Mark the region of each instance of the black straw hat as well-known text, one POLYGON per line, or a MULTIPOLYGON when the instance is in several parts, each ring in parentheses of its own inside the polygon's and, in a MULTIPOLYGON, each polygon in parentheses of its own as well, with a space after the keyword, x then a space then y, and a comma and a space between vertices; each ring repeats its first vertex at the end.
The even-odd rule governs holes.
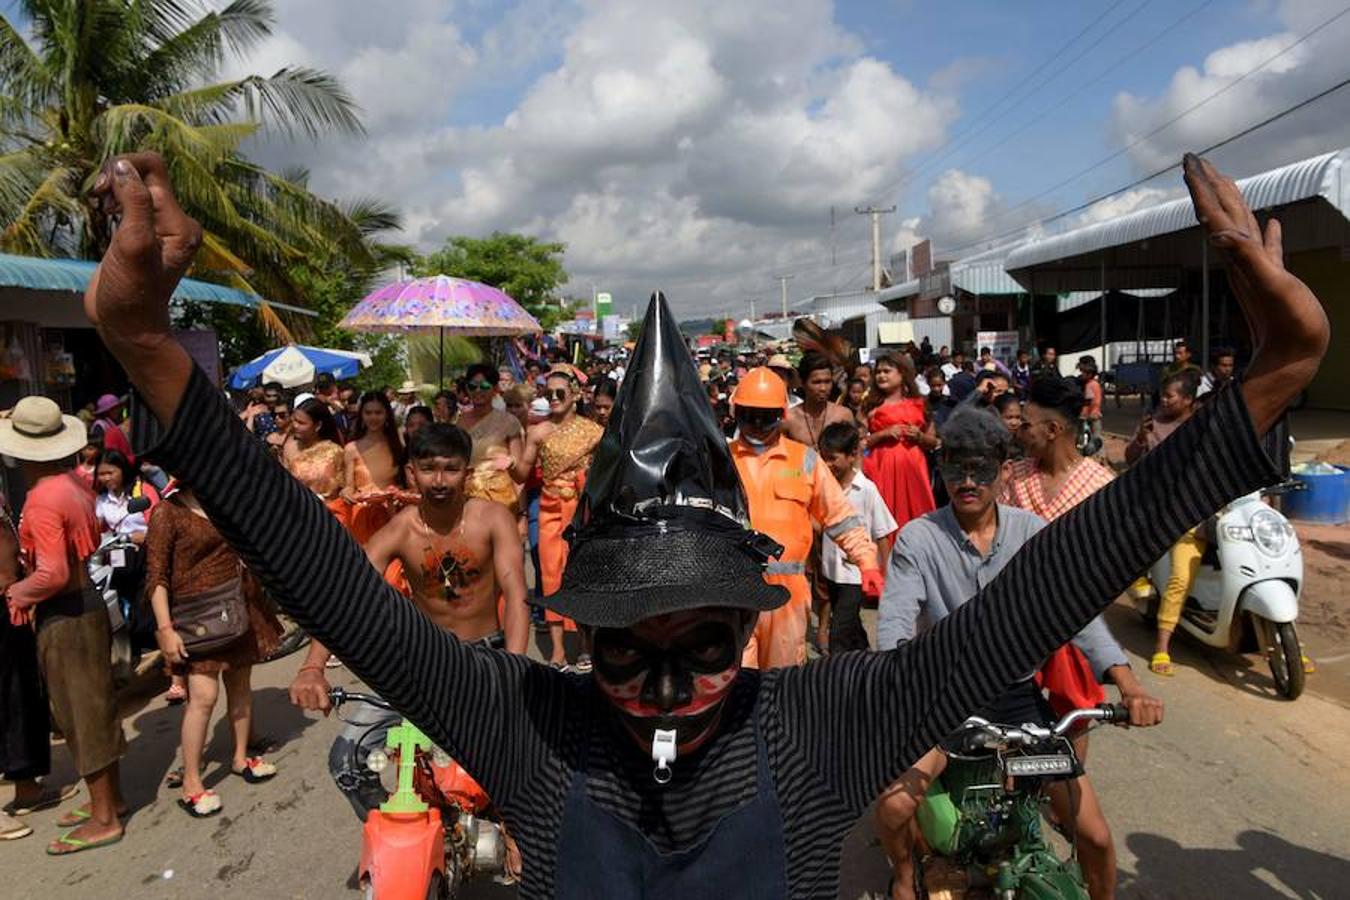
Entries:
POLYGON ((695 366, 662 293, 653 294, 607 429, 596 451, 569 537, 571 547, 560 590, 544 599, 545 606, 580 623, 600 627, 625 627, 653 616, 699 607, 733 607, 762 611, 779 607, 789 598, 786 589, 764 582, 764 564, 783 548, 767 536, 750 530, 746 499, 728 445, 712 413, 695 366))

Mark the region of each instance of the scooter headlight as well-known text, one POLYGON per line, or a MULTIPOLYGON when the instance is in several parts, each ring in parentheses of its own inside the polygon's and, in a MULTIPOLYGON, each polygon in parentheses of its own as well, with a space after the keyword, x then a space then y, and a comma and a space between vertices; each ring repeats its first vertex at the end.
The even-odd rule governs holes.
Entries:
POLYGON ((374 749, 368 755, 366 761, 366 767, 371 771, 377 773, 383 772, 388 766, 390 761, 386 751, 379 749, 374 749))
POLYGON ((1270 556, 1279 556, 1286 551, 1293 529, 1278 513, 1269 509, 1262 509, 1253 514, 1250 523, 1253 539, 1262 552, 1270 556))

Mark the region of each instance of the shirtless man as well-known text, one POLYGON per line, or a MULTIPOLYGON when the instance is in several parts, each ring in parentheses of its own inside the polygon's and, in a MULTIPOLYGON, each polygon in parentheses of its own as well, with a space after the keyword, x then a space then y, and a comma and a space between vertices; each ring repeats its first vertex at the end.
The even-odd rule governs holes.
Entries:
MULTIPOLYGON (((429 619, 464 642, 524 654, 529 633, 522 551, 514 516, 501 504, 464 497, 472 441, 461 428, 437 423, 420 429, 411 443, 408 478, 422 496, 419 504, 403 509, 369 541, 365 553, 381 573, 396 559, 401 561, 412 592, 411 601, 429 619), (499 620, 498 595, 505 597, 504 612, 499 620)), ((388 796, 376 775, 365 768, 364 757, 371 749, 383 746, 386 731, 400 722, 402 716, 367 706, 353 709, 329 754, 330 771, 362 820, 388 796), (373 725, 376 730, 363 740, 353 769, 352 748, 373 725)), ((330 653, 316 639, 290 688, 292 702, 307 710, 329 711, 328 684, 323 672, 330 653)))
POLYGON ((838 422, 848 423, 853 421, 853 414, 843 405, 829 401, 834 385, 832 365, 826 356, 813 352, 807 352, 799 362, 797 369, 803 389, 804 397, 802 403, 788 410, 783 427, 786 436, 813 449, 818 449, 818 442, 821 434, 828 425, 838 422))

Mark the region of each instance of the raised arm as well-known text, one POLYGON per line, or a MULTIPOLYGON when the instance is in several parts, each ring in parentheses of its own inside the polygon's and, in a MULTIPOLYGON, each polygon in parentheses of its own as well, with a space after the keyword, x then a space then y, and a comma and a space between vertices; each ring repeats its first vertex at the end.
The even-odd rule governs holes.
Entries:
POLYGON ((1329 325, 1318 299, 1281 265, 1278 222, 1271 221, 1263 235, 1233 183, 1196 158, 1187 156, 1186 177, 1200 221, 1229 260, 1230 277, 1251 326, 1256 352, 1241 388, 1226 389, 1130 471, 1034 536, 984 591, 921 636, 897 650, 874 654, 844 654, 779 676, 776 706, 794 748, 844 803, 858 811, 943 736, 1084 627, 1184 532, 1232 500, 1278 479, 1278 473, 1261 448, 1260 438, 1312 379, 1329 343, 1329 325), (1126 541, 1100 541, 1108 533, 1128 536, 1126 541))
POLYGON ((200 242, 200 228, 176 205, 162 160, 152 154, 118 158, 96 185, 96 194, 111 194, 124 218, 86 294, 86 310, 107 346, 120 361, 153 415, 135 415, 140 440, 159 440, 152 456, 193 490, 212 521, 282 607, 439 744, 461 760, 494 796, 513 794, 524 763, 542 756, 539 731, 530 727, 528 681, 539 691, 550 685, 526 674, 531 665, 521 657, 475 652, 432 624, 387 585, 321 501, 269 459, 168 331, 168 301, 200 242))
POLYGON ((518 457, 513 458, 513 464, 511 474, 516 483, 526 483, 536 463, 541 438, 540 437, 539 426, 529 428, 526 433, 521 451, 518 457))

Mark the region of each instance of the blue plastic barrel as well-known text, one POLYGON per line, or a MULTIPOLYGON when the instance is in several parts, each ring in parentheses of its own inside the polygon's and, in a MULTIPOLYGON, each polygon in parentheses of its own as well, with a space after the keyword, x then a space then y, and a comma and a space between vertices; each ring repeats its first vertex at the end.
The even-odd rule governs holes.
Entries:
POLYGON ((1291 492, 1283 497, 1283 511, 1288 518, 1314 523, 1337 525, 1350 522, 1350 471, 1343 467, 1337 467, 1336 474, 1292 473, 1294 479, 1307 485, 1307 490, 1291 492))

